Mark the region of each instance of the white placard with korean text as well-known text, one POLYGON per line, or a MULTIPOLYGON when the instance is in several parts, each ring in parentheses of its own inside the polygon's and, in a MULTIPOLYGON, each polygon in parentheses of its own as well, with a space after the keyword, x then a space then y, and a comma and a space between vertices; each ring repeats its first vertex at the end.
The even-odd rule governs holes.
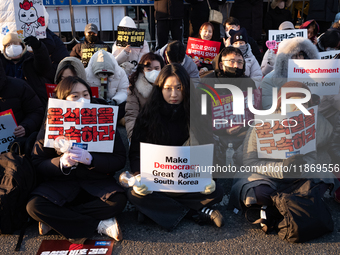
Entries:
POLYGON ((331 50, 333 51, 329 51, 319 52, 319 55, 321 59, 333 59, 336 55, 340 53, 340 50, 331 50))
POLYGON ((300 111, 291 112, 286 115, 276 114, 272 114, 268 116, 262 116, 256 115, 254 119, 258 120, 260 119, 264 122, 257 123, 255 128, 257 143, 258 158, 262 158, 285 159, 297 154, 305 154, 316 150, 316 134, 317 112, 317 106, 315 106, 307 109, 312 115, 305 115, 300 111))
POLYGON ((211 171, 206 170, 213 164, 213 144, 194 146, 167 146, 144 143, 141 143, 140 153, 141 165, 141 183, 146 185, 150 191, 156 191, 180 193, 191 192, 200 192, 204 190, 206 185, 210 184, 212 178, 211 171))
POLYGON ((69 101, 50 98, 48 104, 48 108, 46 122, 46 130, 45 134, 44 147, 54 148, 54 141, 59 136, 65 136, 72 142, 79 144, 84 148, 91 152, 103 152, 112 153, 114 144, 115 133, 117 120, 118 110, 117 106, 104 105, 69 101))
POLYGON ((339 93, 340 77, 340 65, 339 60, 333 59, 327 59, 321 60, 319 59, 305 60, 289 59, 288 64, 288 81, 298 81, 302 82, 309 87, 311 93, 321 96, 326 95, 334 95, 339 93))
POLYGON ((286 39, 290 39, 295 37, 299 37, 308 38, 308 36, 307 29, 295 29, 293 30, 269 30, 268 33, 268 41, 276 41, 276 46, 273 50, 276 55, 277 51, 279 45, 282 41, 286 39))

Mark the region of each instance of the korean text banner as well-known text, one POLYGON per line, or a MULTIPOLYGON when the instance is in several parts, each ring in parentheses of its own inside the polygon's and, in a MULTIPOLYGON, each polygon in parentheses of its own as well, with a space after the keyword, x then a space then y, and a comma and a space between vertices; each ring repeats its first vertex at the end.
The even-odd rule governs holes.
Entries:
POLYGON ((142 48, 144 44, 145 34, 145 29, 141 29, 124 27, 118 26, 117 37, 116 45, 121 47, 125 47, 128 45, 132 46, 130 47, 135 47, 142 48))
POLYGON ((89 62, 91 58, 97 51, 102 50, 108 51, 108 46, 104 44, 81 44, 81 58, 82 62, 86 67, 89 62))
POLYGON ((269 30, 268 33, 268 40, 271 41, 276 41, 276 46, 273 50, 276 55, 277 51, 279 45, 282 41, 286 39, 290 39, 295 37, 299 37, 308 38, 308 36, 307 29, 296 29, 292 30, 269 30))
MULTIPOLYGON (((243 92, 244 95, 245 113, 241 115, 233 115, 233 94, 219 96, 221 100, 222 106, 219 100, 212 101, 212 111, 213 121, 212 119, 213 130, 229 129, 236 126, 241 126, 244 122, 248 122, 250 120, 254 118, 254 114, 250 112, 248 105, 248 96, 246 91, 243 92)), ((252 101, 255 109, 260 109, 262 105, 261 102, 261 91, 258 89, 254 89, 252 97, 253 97, 252 101)))
POLYGON ((6 152, 9 145, 13 140, 14 142, 15 137, 13 133, 15 128, 17 127, 16 123, 12 114, 7 114, 0 116, 0 153, 5 152, 6 152))
POLYGON ((113 106, 75 102, 50 98, 48 105, 45 139, 44 144, 45 147, 54 148, 54 140, 59 136, 65 136, 72 142, 87 145, 88 151, 93 152, 113 152, 115 134, 118 111, 118 106, 113 106))
POLYGON ((204 190, 206 185, 210 184, 212 178, 211 171, 206 171, 206 169, 213 164, 213 144, 197 146, 166 146, 143 143, 141 143, 141 153, 140 157, 141 161, 141 183, 146 185, 150 191, 156 191, 180 193, 191 192, 200 192, 204 190))
POLYGON ((255 129, 257 141, 258 158, 262 158, 285 159, 297 154, 305 154, 316 150, 316 134, 317 112, 317 106, 315 106, 307 109, 312 115, 305 115, 300 111, 288 112, 286 116, 278 114, 274 114, 267 116, 263 116, 255 115, 256 120, 262 119, 263 123, 258 123, 255 125, 255 129))
POLYGON ((288 64, 288 81, 298 81, 302 82, 309 87, 311 93, 319 96, 326 95, 334 95, 339 93, 340 77, 340 69, 339 60, 333 59, 326 59, 320 60, 316 59, 310 60, 305 60, 289 59, 288 64))
POLYGON ((211 64, 216 55, 219 53, 221 42, 217 42, 213 41, 189 37, 188 40, 186 52, 187 55, 194 59, 200 60, 200 63, 211 64))
POLYGON ((333 59, 336 55, 340 54, 340 50, 331 50, 333 51, 329 51, 319 52, 319 55, 321 59, 333 59))
POLYGON ((46 32, 44 12, 42 1, 17 0, 13 0, 14 4, 14 8, 16 25, 18 34, 21 39, 31 36, 34 36, 38 38, 46 38, 46 32))

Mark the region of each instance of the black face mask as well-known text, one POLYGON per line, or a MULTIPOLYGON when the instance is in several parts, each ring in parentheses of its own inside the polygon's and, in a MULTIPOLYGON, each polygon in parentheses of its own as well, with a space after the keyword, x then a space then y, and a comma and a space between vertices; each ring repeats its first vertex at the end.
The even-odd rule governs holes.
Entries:
POLYGON ((241 77, 243 74, 243 69, 236 68, 232 67, 225 67, 226 71, 222 71, 221 69, 220 74, 220 75, 224 77, 241 77))
POLYGON ((86 40, 90 43, 95 43, 97 41, 98 37, 94 35, 89 35, 85 36, 86 40))

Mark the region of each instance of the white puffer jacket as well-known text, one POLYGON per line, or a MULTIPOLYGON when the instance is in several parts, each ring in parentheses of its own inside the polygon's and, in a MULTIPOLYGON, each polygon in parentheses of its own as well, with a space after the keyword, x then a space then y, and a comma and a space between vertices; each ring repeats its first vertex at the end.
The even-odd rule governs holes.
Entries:
POLYGON ((92 87, 99 87, 99 95, 101 86, 100 78, 96 74, 99 72, 109 72, 114 74, 108 77, 108 94, 106 100, 116 100, 117 104, 121 104, 122 102, 126 101, 127 97, 127 89, 129 85, 129 82, 125 72, 118 64, 116 60, 113 55, 103 50, 100 50, 94 54, 91 58, 87 67, 85 70, 88 83, 92 87))

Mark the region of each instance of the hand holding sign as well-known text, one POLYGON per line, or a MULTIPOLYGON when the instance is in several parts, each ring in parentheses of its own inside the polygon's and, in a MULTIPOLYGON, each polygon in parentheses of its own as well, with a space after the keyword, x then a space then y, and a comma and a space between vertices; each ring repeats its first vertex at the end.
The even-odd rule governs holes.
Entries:
POLYGON ((86 165, 90 165, 92 161, 92 156, 88 151, 78 147, 74 146, 69 150, 70 158, 72 160, 86 165))
POLYGON ((266 41, 266 45, 268 48, 269 49, 268 62, 271 65, 273 65, 272 61, 273 59, 273 54, 275 47, 276 49, 277 44, 275 40, 271 41, 267 40, 269 41, 266 41))
POLYGON ((209 184, 205 186, 205 190, 201 192, 201 194, 208 195, 214 192, 216 188, 216 184, 214 180, 212 179, 210 184, 209 184))
POLYGON ((25 128, 23 126, 19 125, 20 126, 17 126, 14 130, 13 134, 17 137, 21 137, 25 136, 25 128))
POLYGON ((134 185, 133 188, 134 192, 139 195, 141 196, 145 196, 153 193, 153 191, 149 191, 147 186, 145 184, 141 185, 140 186, 141 177, 142 176, 138 175, 137 174, 136 179, 138 182, 138 184, 134 185))

